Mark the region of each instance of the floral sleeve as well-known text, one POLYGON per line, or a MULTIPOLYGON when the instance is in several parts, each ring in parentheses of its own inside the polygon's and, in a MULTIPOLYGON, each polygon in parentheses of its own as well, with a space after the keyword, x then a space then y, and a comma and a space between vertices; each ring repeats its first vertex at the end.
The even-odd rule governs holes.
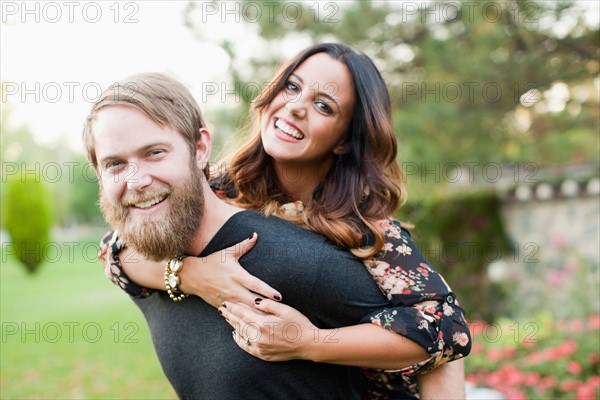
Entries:
POLYGON ((119 240, 117 229, 105 234, 101 241, 101 246, 108 245, 108 253, 107 257, 108 261, 108 265, 105 266, 107 274, 110 280, 131 296, 135 298, 141 298, 146 297, 155 290, 142 287, 131 281, 124 271, 118 254, 125 248, 125 243, 119 240))
POLYGON ((417 375, 426 372, 447 362, 461 358, 469 354, 471 346, 471 339, 464 313, 454 294, 441 275, 434 270, 415 245, 408 231, 397 221, 389 219, 380 221, 385 237, 384 250, 372 258, 365 260, 365 265, 380 288, 390 301, 392 307, 370 314, 364 319, 409 338, 426 349, 430 355, 429 359, 397 371, 383 371, 367 370, 366 373, 380 382, 390 382, 401 378, 405 386, 411 383, 417 375))

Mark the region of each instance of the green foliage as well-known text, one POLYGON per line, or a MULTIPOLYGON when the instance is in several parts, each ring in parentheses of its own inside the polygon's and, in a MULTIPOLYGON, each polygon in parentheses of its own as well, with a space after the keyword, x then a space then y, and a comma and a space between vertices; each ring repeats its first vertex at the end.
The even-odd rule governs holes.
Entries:
POLYGON ((506 294, 503 288, 491 282, 488 277, 487 268, 490 263, 512 253, 511 244, 504 229, 500 215, 500 202, 494 193, 472 193, 467 195, 441 199, 433 198, 426 201, 410 202, 400 210, 399 219, 416 225, 411 232, 413 239, 424 255, 443 276, 455 292, 469 319, 483 319, 491 321, 503 313, 502 304, 506 294))
POLYGON ((93 169, 83 157, 79 157, 75 162, 73 170, 73 179, 69 184, 70 188, 69 211, 69 218, 81 224, 82 223, 102 224, 103 219, 98 204, 98 185, 96 176, 93 169))
MULTIPOLYGON (((53 145, 39 145, 34 139, 29 127, 23 125, 14 127, 9 124, 10 116, 10 107, 2 108, 2 118, 0 125, 2 132, 2 163, 3 178, 1 183, 3 192, 7 181, 10 176, 23 180, 35 172, 37 175, 36 179, 45 181, 48 195, 53 206, 53 216, 57 225, 96 224, 102 224, 102 218, 98 205, 98 189, 97 178, 94 171, 83 156, 75 154, 64 146, 63 142, 53 145)), ((4 228, 4 217, 2 223, 4 228)))
POLYGON ((543 245, 540 254, 533 257, 534 259, 519 265, 515 265, 510 269, 510 273, 502 284, 507 291, 511 290, 511 295, 505 303, 507 314, 520 319, 533 314, 542 309, 550 313, 556 318, 582 318, 600 312, 600 301, 598 297, 600 290, 599 266, 597 261, 583 255, 577 250, 576 246, 567 244, 560 240, 553 240, 545 249, 543 245), (553 251, 553 256, 545 256, 544 252, 553 251), (522 298, 527 298, 528 302, 523 302, 522 298))
MULTIPOLYGON (((262 9, 262 18, 240 16, 250 29, 257 31, 264 41, 249 59, 239 59, 245 41, 221 43, 232 59, 229 74, 234 83, 244 87, 247 82, 265 82, 271 78, 274 66, 286 59, 290 48, 300 50, 309 42, 337 41, 348 44, 372 57, 381 70, 392 97, 394 124, 399 136, 399 159, 403 162, 417 162, 431 168, 433 163, 493 162, 511 164, 517 162, 544 165, 597 160, 600 109, 594 83, 600 68, 597 26, 590 27, 584 22, 586 10, 578 2, 520 1, 501 2, 489 0, 461 3, 454 1, 408 2, 374 2, 362 1, 296 3, 285 12, 281 3, 245 1, 238 10, 254 11, 257 3, 262 9), (254 7, 244 7, 244 3, 253 3, 254 7)), ((246 115, 250 99, 242 98, 237 115, 246 115)), ((187 26, 200 29, 201 24, 190 17, 187 26)), ((189 12, 199 5, 190 4, 189 12)))
POLYGON ((555 320, 551 314, 538 312, 535 317, 526 320, 514 321, 504 319, 492 324, 479 321, 471 323, 473 345, 471 355, 465 360, 467 380, 477 386, 489 387, 502 393, 509 399, 543 398, 548 399, 597 399, 600 395, 600 381, 598 349, 600 345, 600 315, 592 315, 579 319, 555 320))
POLYGON ((29 273, 34 273, 41 262, 45 251, 50 240, 50 231, 53 221, 51 200, 45 183, 38 174, 30 174, 22 176, 11 176, 5 186, 3 202, 3 213, 4 225, 11 237, 11 241, 7 246, 6 251, 14 252, 29 273))
POLYGON ((96 258, 101 231, 93 232, 93 241, 79 233, 76 241, 71 238, 61 238, 56 241, 55 252, 51 260, 46 259, 35 279, 28 279, 18 261, 10 255, 4 258, 0 272, 0 314, 2 318, 2 341, 0 355, 0 398, 8 399, 175 399, 176 395, 164 375, 155 354, 147 325, 141 313, 126 294, 106 279, 101 265, 96 258))

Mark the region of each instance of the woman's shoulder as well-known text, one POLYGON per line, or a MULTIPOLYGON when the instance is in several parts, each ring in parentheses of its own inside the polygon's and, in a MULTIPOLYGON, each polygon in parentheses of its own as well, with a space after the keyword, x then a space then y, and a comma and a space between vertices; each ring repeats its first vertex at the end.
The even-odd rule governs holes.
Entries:
POLYGON ((410 229, 414 227, 412 224, 398 220, 393 217, 389 217, 377 221, 377 226, 381 229, 385 236, 392 237, 400 237, 401 235, 405 235, 411 237, 410 229))

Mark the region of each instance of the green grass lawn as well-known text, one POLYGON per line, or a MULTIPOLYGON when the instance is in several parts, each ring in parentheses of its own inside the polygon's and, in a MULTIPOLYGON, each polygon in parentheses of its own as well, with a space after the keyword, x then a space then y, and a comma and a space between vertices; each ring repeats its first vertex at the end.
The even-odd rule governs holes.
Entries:
POLYGON ((2 248, 0 275, 0 318, 2 326, 0 348, 0 399, 105 399, 171 399, 177 397, 163 374, 153 349, 147 326, 140 312, 124 293, 105 278, 101 264, 95 260, 96 248, 87 241, 76 245, 63 246, 59 252, 55 246, 45 257, 51 261, 44 262, 36 274, 31 276, 2 248))

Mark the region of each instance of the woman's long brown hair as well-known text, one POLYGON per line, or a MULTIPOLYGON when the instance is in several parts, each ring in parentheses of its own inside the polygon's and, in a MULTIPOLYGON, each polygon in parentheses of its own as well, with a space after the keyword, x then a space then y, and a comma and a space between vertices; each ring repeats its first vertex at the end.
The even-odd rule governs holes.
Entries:
POLYGON ((235 203, 243 207, 259 210, 267 215, 276 215, 299 224, 323 235, 336 244, 349 249, 356 255, 363 258, 372 256, 382 249, 384 242, 383 233, 376 222, 392 216, 405 199, 405 184, 400 167, 396 159, 397 143, 392 124, 389 94, 380 73, 369 57, 344 45, 326 43, 316 45, 305 49, 280 70, 274 80, 255 100, 253 108, 253 124, 251 138, 229 160, 228 171, 238 193, 235 203), (347 145, 347 152, 336 156, 332 166, 321 183, 313 192, 312 201, 299 218, 287 217, 279 210, 281 204, 298 199, 290 199, 280 188, 271 157, 264 150, 261 138, 260 119, 263 112, 284 87, 292 72, 307 59, 316 53, 325 53, 346 65, 353 79, 354 93, 356 100, 352 118, 344 140, 347 145), (364 234, 373 234, 374 240, 371 246, 364 247, 364 234))

